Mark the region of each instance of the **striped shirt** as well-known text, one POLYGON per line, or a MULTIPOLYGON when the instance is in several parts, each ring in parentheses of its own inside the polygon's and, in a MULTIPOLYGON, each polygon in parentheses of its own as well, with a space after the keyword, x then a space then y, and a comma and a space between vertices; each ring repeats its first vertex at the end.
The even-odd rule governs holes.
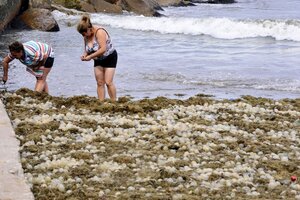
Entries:
MULTIPOLYGON (((25 43, 23 43, 24 49, 24 54, 23 58, 19 59, 21 63, 22 63, 27 66, 32 66, 32 67, 36 65, 46 57, 54 57, 52 47, 45 43, 37 42, 33 41, 29 41, 25 43)), ((15 59, 15 57, 14 57, 9 53, 8 55, 11 60, 15 59)))

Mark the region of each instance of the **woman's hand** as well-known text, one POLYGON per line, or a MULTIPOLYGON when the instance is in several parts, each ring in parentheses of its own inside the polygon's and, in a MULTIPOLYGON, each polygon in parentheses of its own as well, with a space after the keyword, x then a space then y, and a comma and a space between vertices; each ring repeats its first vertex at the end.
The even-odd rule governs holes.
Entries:
POLYGON ((4 85, 7 81, 8 79, 8 76, 7 75, 3 75, 2 80, 4 85))
POLYGON ((4 84, 7 82, 8 78, 8 73, 9 63, 13 60, 8 56, 6 56, 3 60, 3 75, 2 80, 4 84))
POLYGON ((86 56, 81 58, 83 62, 84 61, 90 61, 92 59, 91 56, 86 56))
POLYGON ((83 62, 84 60, 86 56, 87 55, 83 55, 82 54, 81 59, 83 62))

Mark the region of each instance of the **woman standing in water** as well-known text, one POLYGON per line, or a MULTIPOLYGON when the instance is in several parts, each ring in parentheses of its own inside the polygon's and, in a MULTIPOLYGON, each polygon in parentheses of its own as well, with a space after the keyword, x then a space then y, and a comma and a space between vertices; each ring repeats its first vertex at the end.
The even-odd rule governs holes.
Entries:
POLYGON ((81 61, 90 61, 92 58, 94 61, 94 71, 97 84, 97 93, 100 100, 105 100, 105 85, 106 85, 110 99, 114 101, 116 100, 116 88, 113 81, 114 76, 117 63, 117 59, 118 57, 117 52, 113 46, 112 41, 109 34, 103 27, 97 26, 92 25, 91 21, 89 16, 83 16, 77 26, 77 30, 84 38, 84 53, 81 57, 81 61))
POLYGON ((17 59, 22 63, 27 66, 26 70, 36 77, 35 91, 49 93, 48 85, 46 80, 49 72, 50 72, 54 62, 54 54, 53 50, 51 46, 45 43, 30 41, 23 43, 17 41, 9 45, 10 52, 3 60, 3 67, 4 71, 2 81, 5 83, 8 79, 8 72, 9 64, 12 60, 17 59))

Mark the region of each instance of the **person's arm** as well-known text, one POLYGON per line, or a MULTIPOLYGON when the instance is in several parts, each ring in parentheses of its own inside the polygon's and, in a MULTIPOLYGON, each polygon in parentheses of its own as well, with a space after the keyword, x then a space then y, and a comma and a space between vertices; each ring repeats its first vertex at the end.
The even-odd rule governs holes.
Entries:
POLYGON ((8 73, 9 63, 13 60, 8 56, 6 56, 3 60, 2 62, 3 66, 3 75, 2 80, 5 84, 8 79, 8 73))
POLYGON ((86 41, 84 38, 84 52, 81 57, 81 60, 84 61, 85 61, 85 59, 88 54, 86 51, 86 41))
POLYGON ((84 61, 88 54, 87 53, 85 49, 84 52, 82 56, 81 55, 81 60, 84 61))
POLYGON ((107 34, 105 30, 101 29, 99 29, 96 34, 96 38, 98 43, 100 47, 97 51, 87 56, 86 55, 86 60, 90 60, 94 58, 98 57, 104 54, 106 50, 106 42, 107 34))

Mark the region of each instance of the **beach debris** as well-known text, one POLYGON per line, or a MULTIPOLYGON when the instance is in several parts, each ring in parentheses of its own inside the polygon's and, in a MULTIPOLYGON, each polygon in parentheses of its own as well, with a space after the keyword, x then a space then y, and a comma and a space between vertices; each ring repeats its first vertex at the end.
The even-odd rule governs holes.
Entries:
POLYGON ((297 180, 297 176, 291 176, 291 181, 294 182, 297 180))
POLYGON ((36 199, 187 199, 266 199, 300 199, 300 184, 296 181, 299 173, 300 157, 300 129, 294 122, 300 118, 300 99, 275 100, 248 96, 233 100, 218 100, 203 96, 197 96, 184 100, 160 97, 135 101, 125 97, 116 102, 107 101, 101 102, 94 97, 78 96, 65 98, 51 96, 26 89, 21 89, 13 93, 4 93, 1 97, 12 122, 17 137, 20 141, 20 156, 26 179, 31 186, 36 199), (296 177, 295 181, 291 178, 291 174, 296 177))
POLYGON ((300 127, 300 119, 297 119, 294 123, 295 125, 300 127))

